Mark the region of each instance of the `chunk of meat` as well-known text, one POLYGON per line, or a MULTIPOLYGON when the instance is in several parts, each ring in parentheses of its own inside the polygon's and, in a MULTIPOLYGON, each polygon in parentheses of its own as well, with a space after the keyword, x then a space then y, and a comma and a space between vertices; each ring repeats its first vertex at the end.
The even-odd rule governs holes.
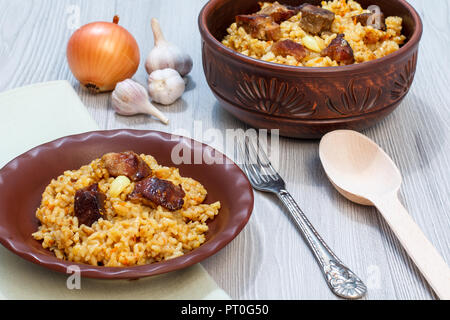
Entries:
POLYGON ((332 40, 328 47, 321 51, 321 55, 330 57, 331 59, 344 64, 350 64, 354 63, 354 55, 353 50, 348 42, 344 38, 345 34, 339 34, 336 38, 332 40))
POLYGON ((80 225, 84 224, 89 227, 101 217, 101 213, 104 209, 104 204, 106 197, 98 188, 98 183, 91 185, 87 187, 76 191, 74 202, 74 212, 78 219, 80 225))
POLYGON ((128 197, 129 200, 135 202, 139 202, 152 207, 159 205, 171 211, 175 211, 181 209, 183 206, 185 193, 181 186, 177 186, 168 180, 164 180, 153 177, 152 179, 150 177, 136 183, 133 192, 128 197))
POLYGON ((282 40, 275 43, 274 43, 271 49, 271 50, 275 55, 279 55, 285 57, 288 55, 293 56, 297 59, 295 60, 301 61, 307 55, 307 51, 302 45, 295 42, 291 40, 282 40))
POLYGON ((251 35, 251 36, 260 40, 270 40, 275 41, 281 38, 281 32, 279 24, 275 23, 271 17, 267 15, 255 14, 250 15, 240 15, 236 16, 236 22, 238 27, 243 27, 245 31, 251 35))
POLYGON ((302 12, 302 16, 300 21, 300 25, 302 29, 312 34, 316 35, 324 31, 330 31, 332 23, 335 17, 334 13, 328 10, 309 4, 308 4, 301 7, 300 11, 302 12))
POLYGON ((290 10, 292 10, 296 13, 294 14, 298 14, 304 6, 309 5, 308 3, 304 3, 297 6, 287 5, 284 5, 290 10))
POLYGON ((299 12, 294 9, 294 7, 288 8, 288 6, 282 5, 277 2, 275 2, 269 5, 268 5, 260 10, 257 14, 266 15, 270 16, 276 23, 280 23, 287 20, 298 13, 299 12))
POLYGON ((131 151, 125 151, 127 152, 115 153, 111 153, 105 154, 102 158, 105 164, 105 166, 111 176, 115 177, 120 176, 126 176, 133 181, 138 181, 143 179, 147 177, 152 173, 151 169, 141 157, 135 153, 131 151))
POLYGON ((364 13, 353 17, 355 24, 359 22, 362 26, 371 26, 375 29, 382 30, 386 30, 385 18, 383 13, 381 12, 373 12, 371 13, 364 13))

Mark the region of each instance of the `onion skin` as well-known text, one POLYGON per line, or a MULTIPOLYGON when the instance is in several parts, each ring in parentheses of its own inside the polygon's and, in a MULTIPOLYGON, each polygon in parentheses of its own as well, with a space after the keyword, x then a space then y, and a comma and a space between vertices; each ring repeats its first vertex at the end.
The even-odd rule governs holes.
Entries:
POLYGON ((112 91, 115 87, 117 83, 132 77, 136 72, 138 68, 140 60, 140 56, 138 44, 132 35, 124 28, 118 25, 118 17, 115 15, 113 23, 107 22, 96 22, 85 25, 74 32, 67 45, 67 57, 69 66, 74 76, 85 88, 94 93, 112 91))

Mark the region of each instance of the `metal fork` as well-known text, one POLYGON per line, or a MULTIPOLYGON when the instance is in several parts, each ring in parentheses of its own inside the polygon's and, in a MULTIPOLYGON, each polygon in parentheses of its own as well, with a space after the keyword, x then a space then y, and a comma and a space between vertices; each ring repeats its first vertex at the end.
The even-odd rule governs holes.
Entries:
POLYGON ((333 293, 340 297, 348 299, 357 299, 363 297, 367 290, 365 284, 348 268, 344 265, 341 261, 331 250, 314 228, 296 202, 286 189, 285 182, 273 167, 264 151, 258 146, 258 153, 253 144, 248 137, 244 137, 244 142, 240 141, 237 144, 240 152, 243 156, 243 160, 240 165, 255 189, 261 191, 275 193, 288 210, 296 225, 312 251, 316 259, 320 266, 329 287, 333 293))

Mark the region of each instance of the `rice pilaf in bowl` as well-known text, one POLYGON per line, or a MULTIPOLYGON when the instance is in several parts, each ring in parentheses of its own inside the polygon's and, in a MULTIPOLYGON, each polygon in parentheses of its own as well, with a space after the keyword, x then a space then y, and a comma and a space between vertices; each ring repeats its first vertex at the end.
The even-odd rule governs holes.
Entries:
POLYGON ((397 16, 390 16, 385 18, 379 6, 372 6, 364 9, 357 1, 332 0, 334 1, 322 1, 321 6, 317 7, 306 3, 296 6, 282 5, 277 2, 260 2, 261 9, 253 14, 236 16, 236 22, 232 23, 227 30, 227 34, 222 41, 224 45, 244 55, 265 61, 295 66, 318 67, 328 67, 361 63, 383 57, 398 50, 407 38, 402 33, 402 18, 397 16), (347 57, 335 52, 327 52, 327 48, 338 41, 345 42, 349 52, 347 57))

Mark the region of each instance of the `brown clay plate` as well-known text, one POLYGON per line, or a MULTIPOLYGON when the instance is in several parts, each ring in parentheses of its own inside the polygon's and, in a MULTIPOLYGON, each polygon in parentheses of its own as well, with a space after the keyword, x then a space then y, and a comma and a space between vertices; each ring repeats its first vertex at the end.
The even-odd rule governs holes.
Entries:
POLYGON ((199 262, 216 253, 236 237, 246 224, 252 212, 254 199, 251 185, 239 167, 221 153, 206 145, 188 138, 155 131, 127 130, 113 130, 111 131, 98 131, 65 137, 39 146, 17 157, 0 170, 0 243, 13 252, 27 260, 56 271, 66 273, 68 266, 77 265, 83 277, 110 279, 133 279, 160 274, 184 268, 199 262), (179 167, 181 176, 191 177, 202 183, 209 192, 205 202, 210 203, 220 200, 222 205, 218 215, 209 224, 209 230, 206 236, 206 242, 196 249, 180 257, 152 264, 130 267, 99 267, 62 260, 55 257, 53 253, 45 249, 30 235, 38 229, 39 222, 35 216, 35 211, 39 207, 42 193, 49 182, 67 170, 77 169, 108 152, 118 152, 130 149, 138 153, 151 154, 162 165, 179 167), (179 143, 189 152, 193 163, 195 151, 204 153, 202 164, 174 164, 171 155, 173 147, 179 143), (225 160, 220 163, 209 164, 211 159, 221 158, 225 160))

